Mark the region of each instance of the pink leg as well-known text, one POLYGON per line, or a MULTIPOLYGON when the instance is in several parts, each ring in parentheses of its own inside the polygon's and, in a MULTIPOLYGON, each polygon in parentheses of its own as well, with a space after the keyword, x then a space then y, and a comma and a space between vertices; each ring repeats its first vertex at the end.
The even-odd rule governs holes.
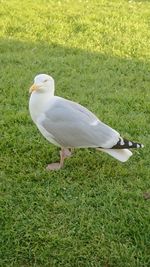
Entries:
POLYGON ((70 150, 65 148, 61 148, 60 153, 60 162, 48 164, 49 165, 45 168, 48 170, 58 170, 62 168, 64 163, 65 158, 70 157, 71 155, 71 154, 70 150))

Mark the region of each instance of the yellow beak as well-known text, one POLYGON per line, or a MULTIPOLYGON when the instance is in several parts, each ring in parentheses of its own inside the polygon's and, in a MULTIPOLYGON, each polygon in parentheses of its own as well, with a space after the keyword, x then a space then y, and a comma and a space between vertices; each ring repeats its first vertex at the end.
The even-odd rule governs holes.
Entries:
POLYGON ((29 92, 29 93, 33 93, 32 92, 37 90, 38 88, 38 86, 34 84, 30 87, 29 92))

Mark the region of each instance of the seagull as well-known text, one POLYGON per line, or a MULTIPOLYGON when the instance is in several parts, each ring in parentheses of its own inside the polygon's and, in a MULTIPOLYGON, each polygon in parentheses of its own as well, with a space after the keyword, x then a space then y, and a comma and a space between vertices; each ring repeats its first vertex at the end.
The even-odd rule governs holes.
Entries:
POLYGON ((52 163, 47 166, 47 170, 58 170, 63 167, 65 158, 70 157, 73 149, 76 148, 94 148, 97 150, 105 152, 123 163, 128 160, 133 153, 128 148, 140 148, 144 145, 126 139, 121 137, 119 133, 115 130, 101 121, 90 111, 88 109, 77 103, 54 95, 55 87, 53 78, 46 74, 39 74, 34 79, 34 83, 29 90, 30 94, 29 107, 30 114, 33 121, 43 136, 51 143, 61 148, 60 151, 60 162, 52 163))

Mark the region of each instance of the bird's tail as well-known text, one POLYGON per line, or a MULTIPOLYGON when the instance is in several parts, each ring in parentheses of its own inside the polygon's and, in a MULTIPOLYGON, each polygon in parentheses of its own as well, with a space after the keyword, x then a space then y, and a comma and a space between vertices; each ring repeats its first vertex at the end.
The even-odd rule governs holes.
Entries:
POLYGON ((122 162, 123 162, 127 161, 130 157, 131 155, 132 157, 132 152, 128 149, 131 148, 141 148, 145 146, 142 144, 131 141, 129 141, 120 137, 119 140, 116 145, 115 144, 112 148, 106 149, 108 148, 98 148, 96 149, 107 153, 118 160, 122 162))
POLYGON ((97 150, 99 150, 108 154, 120 161, 123 162, 127 161, 132 155, 132 152, 130 150, 126 149, 107 149, 97 148, 97 150))

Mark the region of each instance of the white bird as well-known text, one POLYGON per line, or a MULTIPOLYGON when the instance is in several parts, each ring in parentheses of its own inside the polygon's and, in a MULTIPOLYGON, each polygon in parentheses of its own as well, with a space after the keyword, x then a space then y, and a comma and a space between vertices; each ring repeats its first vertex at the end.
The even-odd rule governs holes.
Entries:
POLYGON ((55 88, 54 85, 54 80, 51 76, 44 74, 40 74, 35 77, 34 82, 30 89, 31 97, 30 95, 29 106, 30 114, 33 121, 36 125, 39 130, 46 139, 53 144, 57 146, 61 147, 60 154, 60 163, 53 163, 48 165, 46 169, 53 170, 60 169, 63 165, 65 158, 71 156, 71 149, 76 148, 96 148, 96 149, 107 153, 122 162, 126 162, 133 153, 127 148, 139 148, 144 146, 142 144, 129 141, 121 137, 119 133, 99 120, 95 115, 86 108, 77 103, 68 100, 54 95, 55 88))

